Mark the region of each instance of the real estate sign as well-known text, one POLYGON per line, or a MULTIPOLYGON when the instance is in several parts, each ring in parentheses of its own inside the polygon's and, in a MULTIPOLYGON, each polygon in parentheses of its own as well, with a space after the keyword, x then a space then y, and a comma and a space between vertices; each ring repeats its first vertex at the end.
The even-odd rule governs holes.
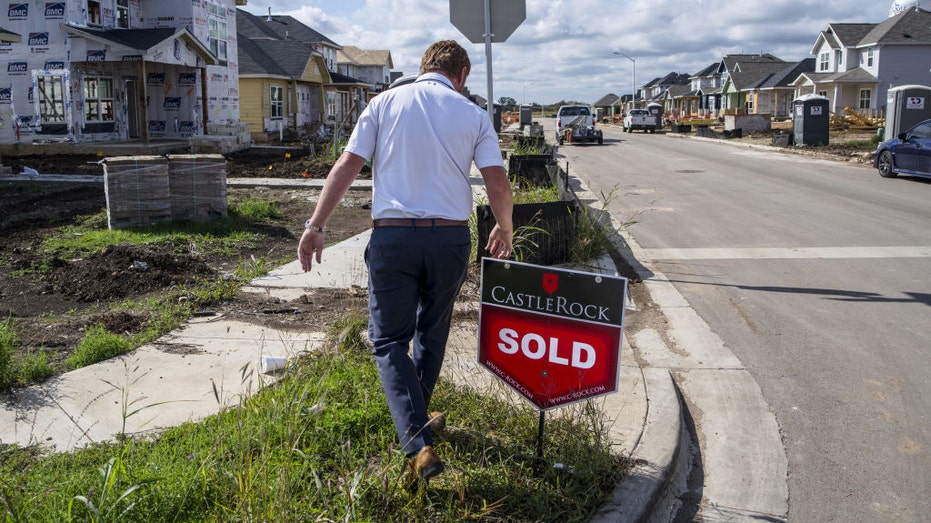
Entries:
POLYGON ((542 411, 617 391, 627 280, 622 277, 485 258, 482 265, 478 361, 482 365, 542 411))

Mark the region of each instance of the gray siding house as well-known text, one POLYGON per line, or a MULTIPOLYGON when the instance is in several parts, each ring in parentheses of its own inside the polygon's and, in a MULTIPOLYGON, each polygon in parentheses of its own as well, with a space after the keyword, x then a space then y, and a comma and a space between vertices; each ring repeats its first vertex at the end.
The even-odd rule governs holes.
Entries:
POLYGON ((880 117, 884 115, 887 93, 890 88, 910 84, 931 85, 931 13, 914 6, 877 24, 830 24, 819 35, 811 51, 815 58, 815 72, 803 73, 793 82, 796 97, 806 94, 818 94, 828 98, 831 111, 842 114, 849 110, 869 117, 880 117))

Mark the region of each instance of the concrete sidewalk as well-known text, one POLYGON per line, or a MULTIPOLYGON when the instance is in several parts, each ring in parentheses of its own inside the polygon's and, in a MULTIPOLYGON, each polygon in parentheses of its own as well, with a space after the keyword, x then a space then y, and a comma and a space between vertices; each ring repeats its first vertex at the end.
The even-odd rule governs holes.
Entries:
MULTIPOLYGON (((129 354, 61 375, 40 385, 20 390, 0 405, 0 444, 43 445, 63 452, 109 439, 120 433, 145 433, 210 416, 275 381, 280 374, 261 374, 260 361, 264 355, 291 357, 317 349, 325 336, 323 332, 291 333, 231 320, 221 317, 195 318, 172 333, 129 354)), ((634 333, 625 333, 618 393, 598 399, 609 422, 612 445, 637 463, 593 521, 602 522, 638 521, 651 514, 670 513, 675 504, 675 492, 669 488, 686 469, 680 465, 687 455, 679 398, 668 369, 640 368, 626 339, 634 333)), ((304 274, 296 260, 250 282, 243 290, 291 301, 313 288, 366 288, 367 276, 362 254, 371 231, 367 231, 325 249, 322 262, 304 274)), ((477 363, 477 324, 456 324, 451 334, 443 376, 456 382, 524 401, 477 363)), ((258 185, 320 186, 321 180, 279 181, 250 179, 229 181, 231 186, 258 185)), ((606 257, 583 269, 617 274, 613 263, 606 257)), ((580 201, 598 201, 591 195, 580 194, 580 201)), ((367 191, 371 186, 361 182, 355 188, 367 191)), ((472 185, 481 192, 480 178, 472 185)), ((457 305, 461 307, 478 307, 475 303, 457 305)))

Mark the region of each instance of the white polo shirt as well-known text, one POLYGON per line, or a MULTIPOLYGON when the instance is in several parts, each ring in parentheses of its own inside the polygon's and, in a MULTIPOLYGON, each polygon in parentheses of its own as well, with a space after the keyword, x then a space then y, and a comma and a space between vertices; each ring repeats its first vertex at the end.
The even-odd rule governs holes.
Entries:
POLYGON ((376 96, 363 111, 347 144, 346 150, 373 162, 373 219, 390 218, 442 218, 466 221, 472 213, 473 201, 469 175, 472 162, 479 168, 503 165, 497 134, 487 113, 454 89, 449 79, 439 73, 426 73, 412 83, 394 88, 376 96))

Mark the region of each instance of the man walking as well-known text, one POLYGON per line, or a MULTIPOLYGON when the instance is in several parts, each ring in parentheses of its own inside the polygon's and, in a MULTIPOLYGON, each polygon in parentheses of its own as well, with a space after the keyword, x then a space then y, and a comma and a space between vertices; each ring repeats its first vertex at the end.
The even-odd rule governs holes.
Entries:
POLYGON ((455 300, 467 273, 471 240, 468 224, 473 204, 469 173, 473 161, 480 170, 496 223, 484 248, 492 256, 503 259, 511 255, 513 236, 511 187, 489 115, 461 94, 471 67, 467 52, 453 40, 433 43, 423 55, 418 80, 384 92, 373 99, 361 115, 343 153, 331 169, 311 218, 306 223, 297 251, 304 272, 322 260, 325 224, 367 160, 373 160, 373 231, 365 253, 369 282, 369 335, 382 384, 402 449, 408 456, 415 478, 428 479, 442 472, 445 467, 433 449, 427 409, 442 366, 455 300))

